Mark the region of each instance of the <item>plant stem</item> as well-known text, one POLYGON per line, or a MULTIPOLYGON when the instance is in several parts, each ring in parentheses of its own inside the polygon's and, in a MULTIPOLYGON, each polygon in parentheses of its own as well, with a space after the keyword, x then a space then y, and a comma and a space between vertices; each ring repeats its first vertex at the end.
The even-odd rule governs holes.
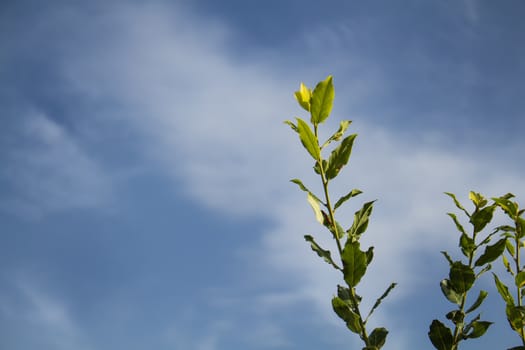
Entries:
MULTIPOLYGON (((520 273, 520 249, 521 243, 520 239, 521 235, 521 226, 517 218, 515 221, 515 226, 516 230, 515 235, 515 250, 516 248, 515 254, 516 274, 520 273)), ((521 288, 517 285, 517 299, 518 307, 522 307, 522 295, 521 288)), ((525 347, 525 332, 523 326, 519 332, 520 336, 522 340, 522 343, 525 347)))
MULTIPOLYGON (((322 160, 318 162, 320 171, 326 203, 326 207, 329 213, 328 214, 335 233, 334 237, 336 241, 337 246, 340 257, 342 257, 343 251, 340 240, 341 236, 344 232, 339 232, 338 227, 336 223, 335 217, 335 213, 331 204, 328 187, 329 180, 327 179, 325 171, 322 160)), ((359 322, 361 330, 361 338, 364 342, 367 347, 371 346, 366 330, 366 326, 361 314, 358 303, 358 299, 354 287, 348 286, 350 290, 351 301, 354 307, 354 312, 359 316, 359 322)), ((317 139, 318 139, 318 134, 317 125, 314 125, 314 132, 317 139)), ((344 266, 343 260, 341 261, 343 265, 344 266)))

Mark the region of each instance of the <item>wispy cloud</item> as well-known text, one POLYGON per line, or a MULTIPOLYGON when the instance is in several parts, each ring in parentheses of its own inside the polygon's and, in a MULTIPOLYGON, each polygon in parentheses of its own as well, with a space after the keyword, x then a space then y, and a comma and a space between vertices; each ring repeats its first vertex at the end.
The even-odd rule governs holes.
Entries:
POLYGON ((91 348, 72 316, 67 306, 57 298, 41 287, 36 285, 35 279, 28 276, 18 274, 11 286, 11 297, 7 293, 7 288, 0 296, 0 319, 10 332, 3 328, 2 344, 6 345, 11 344, 18 346, 24 345, 29 348, 39 346, 44 347, 48 346, 57 349, 72 349, 87 350, 91 348))
POLYGON ((20 215, 39 216, 46 213, 73 208, 82 208, 97 207, 106 202, 110 196, 110 181, 95 159, 81 148, 70 134, 60 125, 44 114, 39 112, 34 112, 21 119, 20 123, 14 125, 12 135, 6 135, 10 140, 10 146, 5 152, 7 166, 3 168, 0 175, 12 188, 11 194, 3 197, 1 204, 3 210, 20 215))

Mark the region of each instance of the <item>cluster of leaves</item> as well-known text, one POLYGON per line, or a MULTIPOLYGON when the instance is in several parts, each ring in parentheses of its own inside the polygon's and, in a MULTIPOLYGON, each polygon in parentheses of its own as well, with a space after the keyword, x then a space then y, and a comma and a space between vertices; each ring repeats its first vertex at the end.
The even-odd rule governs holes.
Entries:
POLYGON ((322 196, 317 196, 305 186, 301 180, 297 179, 290 180, 307 194, 307 201, 313 209, 317 221, 326 228, 336 242, 338 258, 334 258, 332 252, 321 247, 310 234, 303 236, 314 252, 336 270, 342 273, 346 286, 337 285, 337 295, 332 298, 332 306, 335 312, 345 323, 350 331, 359 335, 365 346, 362 350, 380 350, 385 343, 388 332, 384 327, 376 328, 369 333, 365 327, 370 317, 396 284, 392 283, 378 299, 365 318, 360 309, 361 297, 357 293, 356 288, 364 275, 373 258, 373 247, 369 247, 366 251, 360 249, 360 237, 367 229, 374 202, 367 202, 355 213, 352 225, 346 231, 335 217, 336 211, 348 200, 362 193, 358 188, 352 190, 340 198, 332 205, 329 192, 329 183, 338 176, 342 168, 346 166, 349 160, 354 142, 357 135, 353 134, 345 137, 345 133, 352 121, 346 120, 341 121, 338 130, 323 143, 319 142, 318 126, 327 120, 331 112, 335 93, 332 79, 329 75, 325 80, 318 83, 313 91, 303 84, 295 94, 295 98, 303 109, 310 113, 310 125, 304 120, 296 117, 296 122, 289 121, 285 122, 297 133, 302 144, 314 161, 314 172, 320 176, 324 192, 322 196), (331 144, 336 146, 331 150, 328 159, 323 158, 322 152, 331 144))
POLYGON ((464 261, 454 261, 447 252, 442 252, 450 265, 449 278, 442 280, 440 284, 443 293, 447 300, 456 305, 457 308, 446 314, 446 318, 454 325, 454 331, 438 320, 432 321, 428 335, 435 348, 439 350, 457 350, 461 341, 481 337, 493 322, 480 321, 480 313, 467 322, 466 318, 480 307, 488 294, 485 290, 480 290, 478 295, 474 302, 467 308, 467 297, 476 280, 484 273, 491 269, 491 263, 500 257, 506 247, 506 239, 502 238, 492 245, 489 244, 496 231, 484 236, 480 239, 479 235, 491 221, 496 207, 495 203, 488 205, 488 201, 480 193, 470 192, 469 197, 475 207, 472 213, 468 212, 461 204, 452 193, 445 193, 453 199, 457 208, 461 210, 468 218, 472 229, 469 235, 454 213, 448 213, 460 234, 459 243, 460 250, 464 257, 464 261), (485 246, 484 252, 478 257, 478 251, 485 246))
POLYGON ((507 195, 493 199, 498 207, 511 219, 513 225, 506 225, 498 227, 495 231, 502 232, 502 238, 506 243, 506 254, 502 254, 502 261, 507 271, 513 279, 516 292, 516 300, 509 290, 508 286, 504 284, 495 273, 494 278, 497 290, 505 302, 505 313, 510 326, 521 338, 522 345, 514 347, 508 350, 525 350, 525 333, 524 329, 525 323, 525 306, 523 306, 523 298, 525 294, 525 268, 521 266, 520 255, 521 250, 525 245, 524 239, 525 235, 525 220, 523 216, 525 209, 520 209, 518 203, 510 200, 515 196, 507 193, 507 195))

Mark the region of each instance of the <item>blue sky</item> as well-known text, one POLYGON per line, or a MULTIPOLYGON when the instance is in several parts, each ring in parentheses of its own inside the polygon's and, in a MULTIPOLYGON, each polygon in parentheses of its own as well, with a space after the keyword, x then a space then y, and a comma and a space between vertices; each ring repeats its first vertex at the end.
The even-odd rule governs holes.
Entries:
MULTIPOLYGON (((184 0, 178 1, 3 1, 0 5, 0 162, 0 348, 13 350, 178 349, 190 350, 359 348, 358 343, 331 311, 330 301, 339 278, 309 250, 302 237, 310 232, 327 244, 303 196, 288 180, 297 177, 319 190, 307 155, 283 120, 304 115, 292 96, 301 81, 310 86, 333 73, 336 90, 335 108, 327 128, 334 128, 341 119, 353 119, 352 130, 359 134, 350 165, 332 186, 337 194, 356 187, 365 192, 347 208, 349 221, 360 202, 378 199, 365 242, 375 246, 376 258, 360 290, 370 304, 392 280, 400 283, 371 322, 390 329, 387 349, 431 349, 426 334, 432 318, 442 319, 451 306, 442 296, 437 283, 449 272, 439 250, 456 252, 457 234, 446 213, 455 209, 442 192, 453 191, 466 203, 469 189, 494 197, 511 191, 525 204, 524 126, 525 92, 524 3, 520 1, 287 1, 184 0)), ((497 322, 482 341, 465 342, 464 349, 500 349, 517 345, 517 338, 507 329, 498 295, 490 293, 483 317, 497 322)), ((492 289, 489 277, 479 283, 492 289)))

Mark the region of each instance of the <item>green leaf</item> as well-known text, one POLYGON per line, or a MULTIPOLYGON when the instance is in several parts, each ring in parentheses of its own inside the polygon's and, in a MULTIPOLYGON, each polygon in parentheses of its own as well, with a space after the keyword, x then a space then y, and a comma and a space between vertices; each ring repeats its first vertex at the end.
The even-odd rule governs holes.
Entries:
POLYGON ((445 251, 441 251, 441 252, 447 260, 451 266, 453 263, 453 261, 449 254, 445 251))
POLYGON ((325 80, 318 83, 313 92, 312 96, 310 109, 311 115, 311 123, 315 125, 323 122, 327 119, 330 114, 332 109, 335 92, 332 79, 332 76, 328 76, 325 80))
POLYGON ((345 301, 338 297, 334 297, 332 300, 332 304, 334 312, 344 321, 349 329, 353 332, 359 334, 362 330, 359 320, 359 316, 354 312, 352 311, 350 307, 345 301))
POLYGON ((515 274, 511 267, 509 262, 505 255, 506 254, 502 254, 502 260, 505 267, 508 273, 514 276, 515 274))
POLYGON ((478 338, 485 334, 489 327, 493 324, 492 322, 484 321, 476 321, 471 324, 472 330, 471 332, 466 335, 465 334, 465 338, 474 339, 474 338, 478 338))
POLYGON ((501 256, 505 249, 507 239, 503 238, 498 241, 494 244, 486 247, 484 253, 476 260, 475 265, 476 266, 481 266, 491 262, 495 260, 501 256))
POLYGON ((456 325, 463 322, 465 315, 461 310, 455 310, 446 314, 446 318, 450 320, 456 325))
POLYGON ((297 179, 293 179, 289 181, 296 184, 297 184, 299 188, 303 191, 308 193, 318 202, 323 204, 324 206, 324 203, 307 188, 304 185, 301 180, 297 179))
POLYGON ((338 270, 342 270, 333 260, 331 256, 331 252, 329 250, 325 250, 316 243, 314 239, 311 235, 305 235, 304 237, 306 241, 310 243, 311 247, 312 250, 317 253, 318 256, 322 258, 328 263, 338 270))
POLYGON ((444 279, 440 282, 440 286, 443 293, 446 298, 451 302, 458 305, 458 306, 461 304, 462 294, 458 293, 453 290, 449 280, 448 279, 444 279))
POLYGON ((507 286, 502 282, 499 279, 497 275, 493 273, 494 278, 497 289, 498 292, 506 303, 508 305, 514 305, 514 299, 512 295, 510 293, 507 286))
POLYGON ((302 108, 309 112, 310 112, 310 107, 312 95, 312 91, 302 83, 300 85, 300 89, 294 93, 294 95, 296 99, 302 108))
POLYGON ((372 201, 364 204, 362 208, 355 212, 353 224, 347 232, 350 237, 359 237, 362 233, 366 231, 369 222, 369 218, 372 212, 373 208, 373 203, 376 201, 372 201))
POLYGON ((525 271, 521 271, 516 275, 515 280, 515 284, 517 288, 521 288, 525 286, 525 271))
POLYGON ((348 120, 344 120, 340 122, 340 125, 337 131, 321 146, 322 149, 328 145, 333 141, 339 141, 344 135, 344 134, 351 123, 353 121, 348 120))
POLYGON ((474 204, 477 208, 481 208, 485 206, 487 204, 487 200, 481 194, 471 191, 469 194, 469 198, 474 204))
POLYGON ((469 221, 473 224, 475 233, 481 232, 486 225, 492 220, 494 211, 496 207, 493 205, 484 208, 478 211, 475 211, 472 215, 469 221))
POLYGON ((317 198, 318 197, 313 196, 309 191, 307 194, 307 200, 310 205, 312 208, 315 214, 316 219, 319 223, 324 224, 324 217, 322 213, 320 208, 320 204, 317 198))
POLYGON ((379 349, 385 344, 386 339, 388 332, 385 328, 381 327, 379 328, 375 328, 369 336, 369 340, 371 345, 379 349))
POLYGON ((465 312, 467 314, 477 309, 482 303, 487 296, 488 294, 486 291, 482 290, 480 290, 479 294, 476 300, 473 304, 473 305, 468 308, 465 312))
POLYGON ((298 133, 299 131, 296 125, 292 122, 288 120, 284 121, 284 123, 288 125, 293 129, 291 130, 293 130, 298 133))
POLYGON ((432 343, 436 349, 441 350, 451 350, 454 342, 453 337, 451 330, 438 320, 433 320, 430 326, 429 330, 428 335, 432 343))
POLYGON ((344 248, 341 256, 343 264, 343 270, 344 278, 349 287, 355 287, 360 281, 366 271, 367 265, 367 254, 360 250, 360 243, 356 241, 352 242, 349 238, 344 248))
POLYGON ((447 215, 451 217, 455 224, 458 230, 459 231, 463 234, 466 235, 466 231, 465 230, 458 220, 456 215, 452 213, 447 213, 447 215))
POLYGON ((459 245, 463 254, 467 257, 471 257, 469 256, 475 251, 476 247, 474 240, 474 239, 468 236, 464 233, 462 233, 460 237, 460 240, 459 245))
POLYGON ((354 189, 349 192, 349 193, 342 197, 336 202, 334 206, 334 210, 336 210, 338 208, 345 202, 351 198, 356 196, 362 193, 362 191, 358 189, 354 189))
POLYGON ((497 205, 498 206, 511 218, 513 219, 517 216, 518 212, 518 204, 509 200, 511 198, 515 196, 511 194, 509 194, 498 198, 492 198, 497 205))
POLYGON ((296 118, 298 123, 297 122, 297 127, 300 139, 304 147, 309 153, 317 162, 321 160, 320 150, 317 138, 312 131, 306 122, 299 118, 296 118))
POLYGON ((510 240, 507 240, 506 245, 506 249, 508 253, 512 256, 514 256, 515 252, 515 247, 510 240))
POLYGON ((377 308, 381 303, 389 294, 395 287, 398 284, 396 283, 391 283, 390 285, 381 296, 377 299, 369 313, 367 317, 366 318, 365 323, 367 322, 370 317, 377 308))
POLYGON ((451 287, 455 292, 460 293, 464 293, 468 291, 472 286, 475 280, 475 274, 473 270, 468 266, 458 261, 453 263, 450 269, 449 278, 451 287))
POLYGON ((461 204, 457 199, 455 195, 453 193, 445 192, 445 194, 452 198, 457 208, 461 210, 470 218, 470 214, 468 212, 461 204))
POLYGON ((519 217, 518 216, 516 225, 517 227, 517 236, 519 240, 525 236, 525 219, 519 217))
POLYGON ((525 307, 521 306, 509 305, 506 306, 506 311, 507 319, 512 329, 518 332, 522 330, 525 325, 525 307))
POLYGON ((354 141, 358 134, 353 134, 346 137, 332 152, 329 158, 328 163, 328 167, 326 173, 327 179, 332 179, 336 177, 343 166, 347 165, 351 153, 354 141))

